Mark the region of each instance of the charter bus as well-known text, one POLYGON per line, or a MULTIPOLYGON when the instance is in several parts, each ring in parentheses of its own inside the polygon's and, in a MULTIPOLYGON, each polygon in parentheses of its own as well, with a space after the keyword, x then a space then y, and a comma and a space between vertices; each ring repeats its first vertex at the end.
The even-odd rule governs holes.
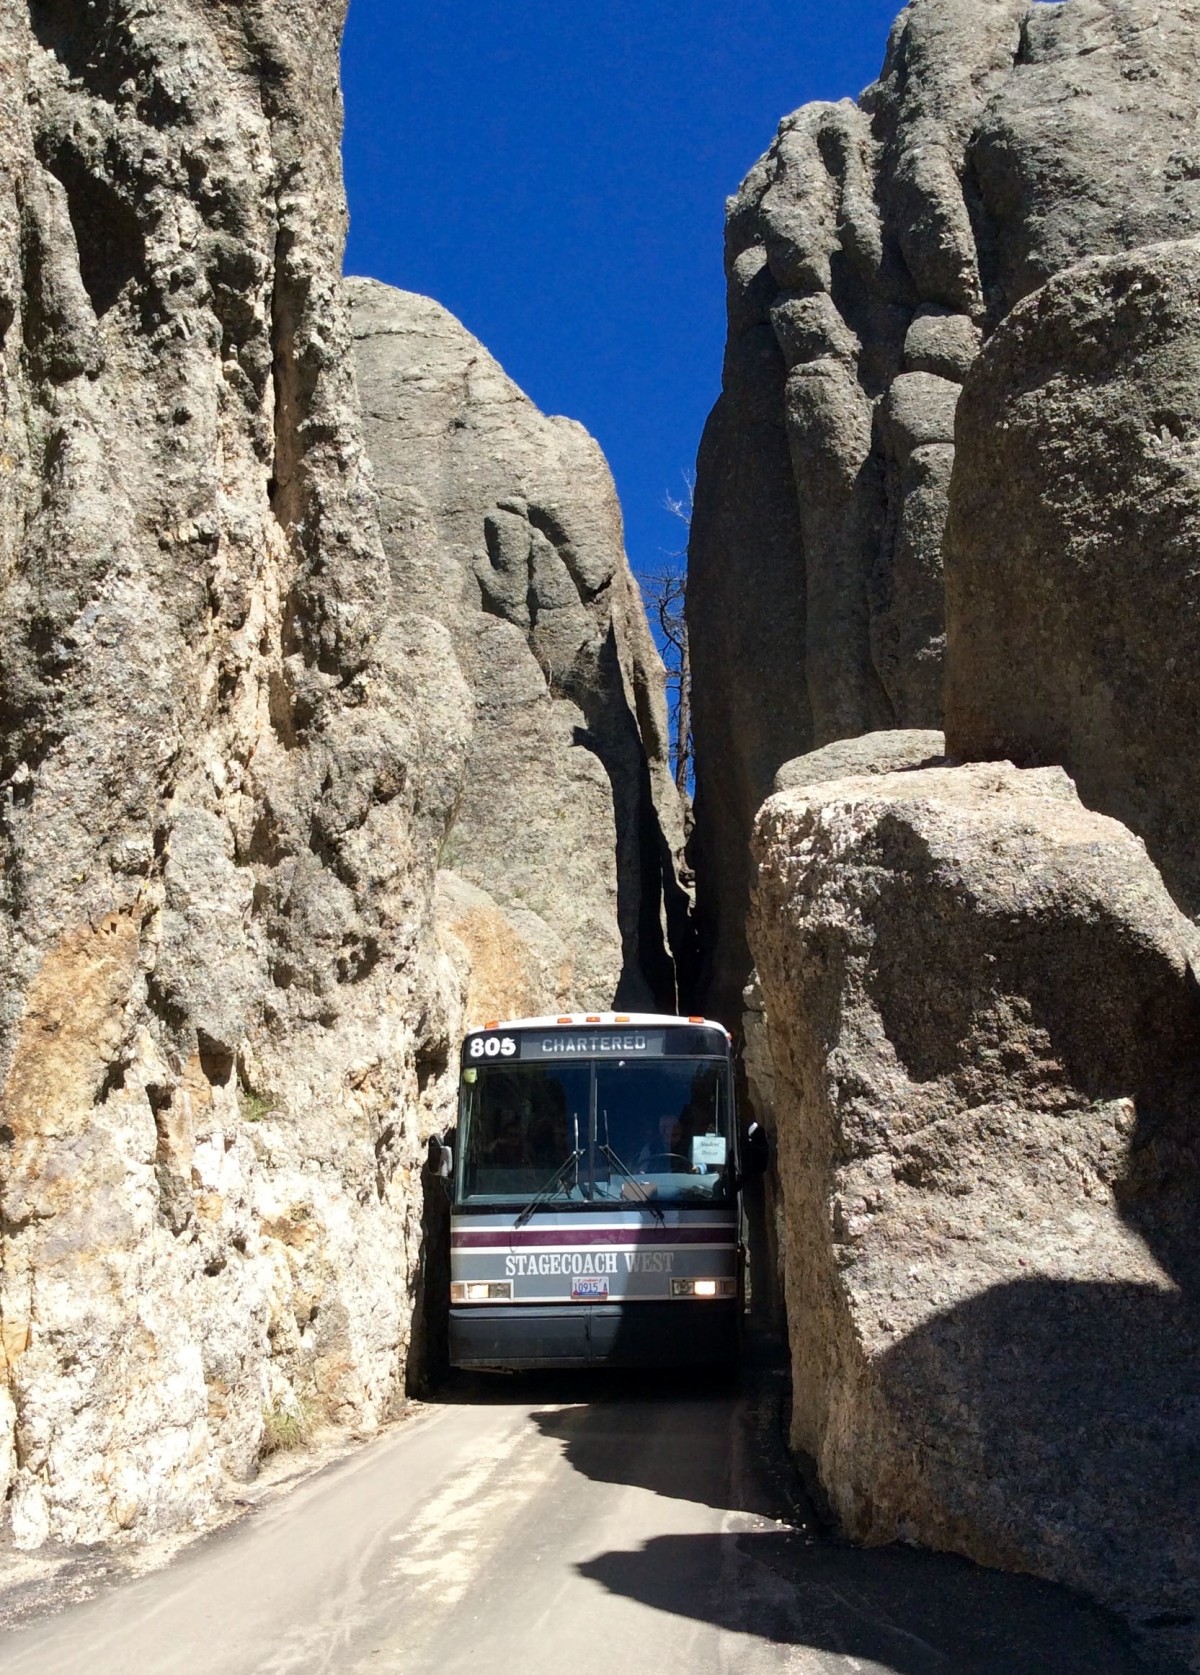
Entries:
POLYGON ((739 1151, 729 1037, 722 1025, 700 1018, 614 1013, 489 1023, 465 1035, 456 1155, 443 1147, 442 1170, 453 1177, 449 1330, 451 1364, 476 1369, 642 1365, 731 1364, 738 1354, 743 1304, 743 1256, 739 1212, 739 1151))

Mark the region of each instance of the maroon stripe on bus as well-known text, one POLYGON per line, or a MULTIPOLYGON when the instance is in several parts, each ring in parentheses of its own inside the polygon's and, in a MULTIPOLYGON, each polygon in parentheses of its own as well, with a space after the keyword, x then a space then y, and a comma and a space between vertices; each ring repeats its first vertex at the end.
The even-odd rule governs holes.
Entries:
POLYGON ((586 1229, 537 1229, 461 1231, 452 1233, 451 1242, 453 1248, 579 1247, 605 1245, 736 1244, 734 1223, 711 1227, 653 1227, 586 1229))

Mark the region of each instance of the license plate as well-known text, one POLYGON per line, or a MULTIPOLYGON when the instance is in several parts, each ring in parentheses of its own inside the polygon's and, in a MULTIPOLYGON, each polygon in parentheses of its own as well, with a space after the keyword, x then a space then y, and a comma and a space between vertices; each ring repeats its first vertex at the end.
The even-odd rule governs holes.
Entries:
POLYGON ((606 1300, 608 1296, 607 1280, 595 1278, 573 1278, 571 1294, 572 1300, 601 1301, 606 1300))

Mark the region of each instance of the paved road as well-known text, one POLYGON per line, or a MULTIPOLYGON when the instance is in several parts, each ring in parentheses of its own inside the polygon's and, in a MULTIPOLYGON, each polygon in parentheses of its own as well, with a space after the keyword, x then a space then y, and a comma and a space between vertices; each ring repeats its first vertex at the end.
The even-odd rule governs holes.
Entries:
POLYGON ((927 1675, 1130 1675, 1139 1670, 1108 1620, 1051 1587, 900 1549, 860 1553, 815 1538, 794 1504, 778 1439, 779 1373, 752 1374, 739 1397, 642 1381, 465 1382, 451 1388, 449 1400, 235 1525, 195 1545, 170 1567, 0 1636, 3 1675, 466 1675, 927 1675))

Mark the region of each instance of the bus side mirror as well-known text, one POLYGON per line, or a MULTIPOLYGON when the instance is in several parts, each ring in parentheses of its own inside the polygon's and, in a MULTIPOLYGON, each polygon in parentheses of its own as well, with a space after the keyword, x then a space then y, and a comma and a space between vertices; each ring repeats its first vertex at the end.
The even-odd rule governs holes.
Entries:
POLYGON ((744 1175, 750 1177, 764 1174, 769 1167, 770 1159, 770 1142, 765 1130, 756 1122, 752 1122, 745 1136, 742 1147, 742 1162, 744 1175))
POLYGON ((429 1139, 427 1167, 432 1175, 447 1181, 453 1174, 453 1150, 440 1136, 434 1135, 429 1139))

